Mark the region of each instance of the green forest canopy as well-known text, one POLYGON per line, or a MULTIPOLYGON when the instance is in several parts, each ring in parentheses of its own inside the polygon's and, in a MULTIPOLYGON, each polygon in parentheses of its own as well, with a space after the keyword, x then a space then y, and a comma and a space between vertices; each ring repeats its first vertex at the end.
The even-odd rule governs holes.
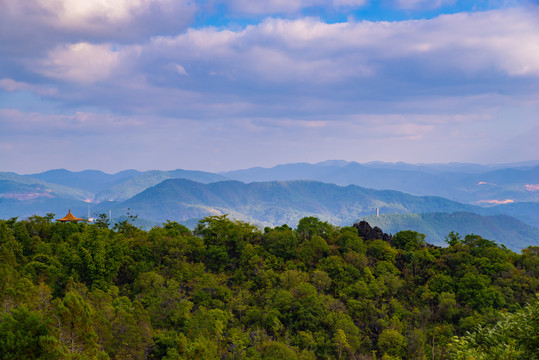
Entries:
POLYGON ((337 227, 312 217, 302 219, 295 230, 286 225, 262 231, 250 224, 219 216, 203 218, 193 232, 173 221, 145 232, 125 221, 110 229, 104 218, 95 224, 55 223, 52 214, 44 217, 34 216, 26 220, 0 220, 0 358, 57 359, 420 359, 534 359, 538 333, 539 247, 531 247, 518 254, 477 235, 448 234, 446 248, 425 244, 423 235, 413 231, 399 232, 389 240, 360 238, 355 227, 337 227))

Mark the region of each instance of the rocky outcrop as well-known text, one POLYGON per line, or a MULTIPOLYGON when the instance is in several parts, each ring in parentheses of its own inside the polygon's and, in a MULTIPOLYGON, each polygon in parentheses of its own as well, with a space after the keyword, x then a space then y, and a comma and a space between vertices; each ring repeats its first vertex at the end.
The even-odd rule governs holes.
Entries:
POLYGON ((391 234, 384 233, 379 227, 372 228, 368 222, 364 221, 360 221, 359 223, 356 223, 352 226, 358 229, 358 233, 364 240, 368 240, 381 239, 390 242, 392 238, 391 234))

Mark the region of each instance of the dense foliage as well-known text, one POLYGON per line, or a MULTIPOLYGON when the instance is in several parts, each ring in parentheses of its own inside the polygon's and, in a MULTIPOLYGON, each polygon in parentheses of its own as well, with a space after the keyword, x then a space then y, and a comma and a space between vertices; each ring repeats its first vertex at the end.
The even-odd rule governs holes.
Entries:
POLYGON ((492 326, 482 327, 481 325, 475 332, 471 333, 464 337, 455 339, 450 345, 452 358, 456 360, 466 360, 470 359, 483 360, 535 360, 539 359, 539 298, 535 299, 523 309, 511 314, 506 314, 499 322, 492 326))
POLYGON ((526 322, 526 314, 538 315, 535 293, 539 291, 539 248, 529 248, 518 254, 479 236, 450 233, 447 238, 448 247, 442 248, 425 244, 423 235, 412 231, 397 233, 391 241, 362 239, 354 227, 338 228, 314 218, 303 218, 294 230, 285 225, 261 231, 250 224, 216 216, 202 219, 194 232, 175 222, 169 222, 145 232, 124 221, 110 230, 104 216, 95 224, 54 223, 52 214, 45 217, 34 216, 24 221, 0 219, 0 358, 59 359, 423 359, 464 358, 484 352, 491 340, 508 346, 499 351, 515 351, 522 358, 537 342, 537 322, 526 322))

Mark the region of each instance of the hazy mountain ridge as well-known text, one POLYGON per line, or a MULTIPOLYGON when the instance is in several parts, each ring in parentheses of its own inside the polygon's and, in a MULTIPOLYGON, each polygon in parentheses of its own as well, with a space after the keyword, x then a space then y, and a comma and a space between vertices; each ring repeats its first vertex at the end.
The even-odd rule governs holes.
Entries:
POLYGON ((96 194, 96 201, 98 202, 106 200, 126 200, 150 187, 158 184, 163 181, 168 179, 183 178, 203 183, 207 183, 224 180, 225 178, 220 175, 207 172, 176 169, 178 170, 165 171, 153 170, 140 173, 136 176, 130 178, 123 182, 102 191, 96 194))
POLYGON ((55 197, 78 200, 84 200, 93 197, 92 193, 78 188, 65 186, 60 184, 52 183, 33 178, 20 175, 14 173, 0 172, 0 197, 6 197, 10 194, 14 194, 22 192, 31 193, 39 193, 48 197, 55 197))
POLYGON ((110 174, 97 170, 86 170, 78 172, 74 172, 64 169, 55 169, 40 173, 24 175, 24 176, 52 183, 81 189, 95 194, 115 185, 128 180, 133 177, 138 176, 141 172, 134 170, 125 170, 114 174, 110 174))
POLYGON ((410 193, 416 195, 428 195, 441 196, 453 200, 466 203, 475 203, 494 200, 503 201, 509 199, 513 201, 539 201, 539 191, 528 191, 526 185, 539 183, 539 165, 530 165, 514 167, 500 168, 470 164, 453 164, 416 165, 401 163, 370 163, 362 164, 356 163, 327 162, 316 164, 301 163, 280 165, 270 168, 254 168, 221 173, 226 177, 245 182, 283 180, 311 180, 337 184, 342 186, 353 185, 382 190, 390 189, 410 193))
POLYGON ((338 225, 348 225, 358 218, 375 213, 377 208, 383 213, 397 213, 433 211, 473 211, 475 207, 438 197, 419 197, 395 191, 367 189, 353 185, 342 187, 337 185, 311 181, 284 181, 245 183, 237 181, 226 181, 207 184, 203 184, 183 179, 169 179, 151 188, 118 205, 125 209, 129 208, 144 217, 156 221, 166 220, 170 214, 181 220, 191 218, 191 215, 181 216, 181 210, 187 206, 200 208, 213 209, 213 213, 232 213, 241 214, 243 219, 267 224, 266 215, 270 213, 275 220, 271 225, 279 225, 283 223, 295 224, 304 214, 316 216, 327 221, 331 220, 338 225), (293 217, 290 213, 299 214, 293 217))
POLYGON ((539 184, 539 166, 536 162, 520 163, 505 165, 484 165, 455 163, 445 164, 417 164, 372 162, 363 164, 338 160, 332 160, 314 164, 304 163, 284 164, 269 168, 258 167, 219 173, 179 169, 167 171, 153 170, 141 172, 134 170, 128 170, 113 174, 108 174, 95 170, 76 172, 60 169, 24 176, 28 181, 45 182, 71 188, 76 192, 84 194, 83 199, 91 198, 95 203, 105 200, 125 200, 167 179, 184 178, 203 183, 209 183, 227 180, 236 180, 248 183, 255 182, 301 180, 309 180, 335 184, 342 186, 353 185, 380 190, 394 190, 417 195, 441 196, 459 202, 487 205, 491 202, 513 201, 518 202, 539 202, 539 191, 532 186, 539 184))
POLYGON ((504 214, 509 215, 539 229, 539 202, 519 202, 517 203, 513 203, 498 205, 488 209, 494 214, 504 214))
MULTIPOLYGON (((97 170, 87 170, 78 172, 74 172, 63 169, 55 169, 36 174, 22 175, 11 173, 2 173, 11 180, 27 184, 46 184, 47 186, 62 189, 71 189, 75 192, 79 192, 84 194, 83 199, 89 199, 93 202, 109 201, 116 200, 125 200, 141 192, 149 187, 153 186, 167 179, 180 178, 184 178, 204 183, 226 180, 223 176, 209 172, 179 169, 167 171, 157 170, 151 170, 142 172, 135 170, 125 170, 114 174, 110 174, 97 170)), ((0 179, 3 179, 1 174, 0 179)))

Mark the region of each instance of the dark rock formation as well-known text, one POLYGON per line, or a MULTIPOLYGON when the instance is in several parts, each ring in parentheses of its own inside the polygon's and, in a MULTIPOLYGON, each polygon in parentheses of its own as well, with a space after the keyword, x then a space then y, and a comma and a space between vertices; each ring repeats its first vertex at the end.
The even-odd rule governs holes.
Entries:
POLYGON ((389 234, 384 233, 379 227, 372 228, 369 223, 365 221, 362 221, 353 225, 353 226, 358 229, 358 233, 364 240, 368 240, 381 239, 390 242, 393 237, 389 234))

